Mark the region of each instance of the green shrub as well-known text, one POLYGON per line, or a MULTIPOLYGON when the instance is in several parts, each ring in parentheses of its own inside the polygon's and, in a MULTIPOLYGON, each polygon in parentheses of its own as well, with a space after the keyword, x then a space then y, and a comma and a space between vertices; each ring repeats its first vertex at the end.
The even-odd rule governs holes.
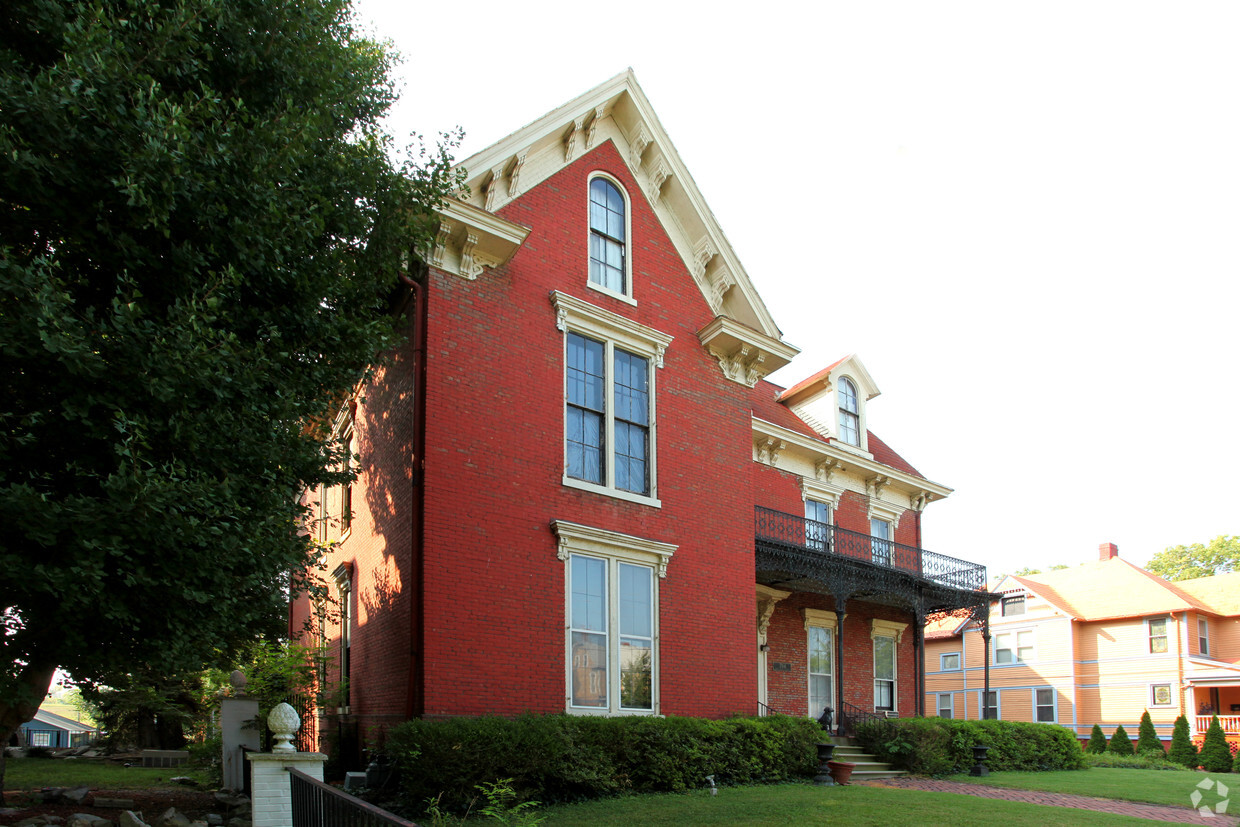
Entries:
POLYGON ((1108 753, 1098 754, 1088 754, 1084 755, 1087 766, 1092 767, 1164 770, 1185 770, 1184 766, 1159 757, 1152 752, 1128 756, 1108 753))
POLYGON ((560 715, 528 715, 513 719, 493 717, 409 721, 388 730, 385 751, 400 771, 398 811, 419 816, 431 802, 445 813, 464 813, 478 796, 478 786, 508 778, 516 800, 555 803, 583 800, 628 792, 678 792, 705 787, 705 777, 712 774, 718 784, 760 783, 812 776, 816 769, 816 744, 824 735, 814 720, 786 716, 713 720, 681 717, 631 717, 609 718, 560 715))
POLYGON ((1167 759, 1175 763, 1194 770, 1198 765, 1198 751, 1189 734, 1189 725, 1186 716, 1180 715, 1175 722, 1171 744, 1167 759))
POLYGON ((1131 740, 1122 725, 1119 725, 1113 734, 1108 745, 1107 753, 1122 755, 1126 756, 1136 754, 1131 740))
POLYGON ((1087 752, 1093 754, 1104 754, 1107 750, 1107 740, 1099 724, 1094 724, 1088 744, 1086 748, 1087 752))
POLYGON ((1158 757, 1165 756, 1165 751, 1160 740, 1157 736, 1148 709, 1143 714, 1140 721, 1138 738, 1136 749, 1136 754, 1156 753, 1158 757))
POLYGON ((986 763, 991 770, 1057 770, 1080 769, 1084 767, 1082 752, 1076 740, 1068 730, 1058 725, 996 720, 971 721, 936 718, 912 718, 867 722, 858 727, 858 740, 865 749, 883 761, 917 774, 940 775, 965 771, 974 765, 972 747, 989 746, 986 763))
POLYGON ((1233 761, 1224 733, 1217 715, 1215 713, 1205 735, 1203 744, 1198 755, 1199 765, 1208 772, 1216 772, 1221 773, 1230 772, 1233 761))

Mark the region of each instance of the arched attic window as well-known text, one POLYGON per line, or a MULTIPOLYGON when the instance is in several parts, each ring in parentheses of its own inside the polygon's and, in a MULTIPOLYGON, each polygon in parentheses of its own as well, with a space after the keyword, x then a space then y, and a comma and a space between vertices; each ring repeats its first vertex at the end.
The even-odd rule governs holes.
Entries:
POLYGON ((860 422, 858 396, 856 388, 852 381, 843 376, 839 381, 839 430, 841 440, 853 446, 860 446, 860 422))
POLYGON ((596 176, 591 179, 589 187, 590 255, 589 282, 625 297, 630 294, 627 276, 627 212, 626 201, 619 187, 607 178, 596 176))

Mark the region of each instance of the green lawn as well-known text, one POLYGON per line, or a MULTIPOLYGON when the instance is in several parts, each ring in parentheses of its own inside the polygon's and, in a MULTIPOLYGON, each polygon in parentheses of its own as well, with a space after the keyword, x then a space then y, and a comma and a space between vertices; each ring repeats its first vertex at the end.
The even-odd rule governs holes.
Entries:
POLYGON ((975 778, 965 774, 952 776, 951 780, 993 786, 1091 796, 1185 807, 1190 806, 1190 797, 1198 784, 1207 778, 1222 782, 1230 789, 1240 789, 1240 777, 1233 774, 1210 774, 1187 770, 1177 771, 1162 771, 1095 767, 1078 771, 1024 772, 1001 772, 982 778, 975 778))
POLYGON ((205 782, 205 776, 191 768, 153 769, 112 764, 94 759, 65 759, 9 758, 6 762, 4 789, 9 792, 47 787, 70 787, 86 785, 94 789, 141 789, 157 787, 180 787, 168 779, 178 776, 188 776, 196 779, 201 783, 205 782))
POLYGON ((545 808, 540 812, 547 816, 544 827, 573 827, 577 825, 629 827, 637 823, 643 827, 713 825, 839 825, 883 827, 945 825, 956 827, 1069 827, 1098 825, 1140 827, 1167 823, 1074 809, 1057 808, 952 794, 857 786, 824 788, 805 784, 724 788, 714 798, 703 792, 636 796, 545 808))

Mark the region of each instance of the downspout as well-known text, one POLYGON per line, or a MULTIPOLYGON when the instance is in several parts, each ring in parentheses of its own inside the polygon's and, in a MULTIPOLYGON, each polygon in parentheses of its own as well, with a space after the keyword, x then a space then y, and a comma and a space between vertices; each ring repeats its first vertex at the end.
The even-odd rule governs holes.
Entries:
POLYGON ((410 288, 413 304, 413 327, 409 343, 409 352, 413 360, 413 383, 411 469, 411 541, 410 582, 407 589, 410 601, 409 668, 406 708, 406 718, 419 718, 425 714, 425 627, 424 622, 425 600, 424 513, 425 506, 424 477, 425 466, 426 356, 428 309, 428 276, 426 268, 421 266, 416 280, 404 272, 400 273, 400 281, 410 288))

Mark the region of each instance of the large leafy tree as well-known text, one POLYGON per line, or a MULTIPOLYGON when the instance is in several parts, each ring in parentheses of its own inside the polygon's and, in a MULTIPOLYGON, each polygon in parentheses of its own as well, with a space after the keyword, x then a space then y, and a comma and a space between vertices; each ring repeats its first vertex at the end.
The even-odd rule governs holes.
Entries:
POLYGON ((1170 547, 1157 554, 1150 560, 1147 569, 1169 580, 1176 581, 1216 575, 1240 570, 1240 535, 1222 535, 1214 539, 1208 544, 1183 545, 1170 547))
POLYGON ((282 625, 288 592, 315 554, 299 530, 298 494, 308 486, 339 481, 341 450, 313 425, 396 336, 388 308, 404 254, 429 240, 434 208, 455 182, 444 147, 396 163, 378 121, 394 99, 390 51, 353 31, 348 0, 6 0, 0 11, 0 446, 0 743, 38 708, 56 666, 87 682, 130 672, 178 673, 282 625))

